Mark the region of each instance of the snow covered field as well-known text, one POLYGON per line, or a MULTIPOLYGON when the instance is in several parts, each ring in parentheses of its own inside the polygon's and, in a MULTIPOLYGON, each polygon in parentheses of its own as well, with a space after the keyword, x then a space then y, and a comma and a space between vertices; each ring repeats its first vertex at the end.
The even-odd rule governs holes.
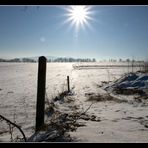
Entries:
MULTIPOLYGON (((127 102, 105 101, 97 101, 93 103, 93 105, 91 101, 87 101, 89 96, 94 96, 98 94, 106 94, 107 92, 101 87, 102 83, 115 80, 119 78, 124 74, 130 72, 132 68, 123 67, 109 68, 94 68, 90 69, 86 68, 82 69, 74 69, 73 66, 75 63, 47 63, 46 86, 46 92, 48 100, 50 100, 55 97, 60 93, 67 90, 66 80, 68 75, 70 78, 70 86, 73 93, 72 97, 75 101, 74 103, 78 106, 78 110, 84 110, 84 111, 92 104, 91 109, 88 110, 88 114, 97 116, 100 120, 100 122, 82 120, 87 125, 80 127, 75 131, 70 133, 71 137, 77 142, 148 142, 148 107, 147 99, 141 102, 131 101, 136 95, 121 95, 117 94, 115 97, 128 100, 127 102)), ((17 124, 21 126, 24 132, 27 137, 31 136, 34 132, 36 109, 37 81, 38 63, 0 63, 0 114, 11 120, 16 122, 17 124)), ((4 121, 0 121, 0 141, 10 141, 10 134, 7 132, 9 128, 4 121)), ((64 106, 64 104, 61 104, 60 108, 63 112, 67 112, 71 110, 71 107, 64 106)), ((134 68, 134 72, 135 71, 140 69, 134 68)))

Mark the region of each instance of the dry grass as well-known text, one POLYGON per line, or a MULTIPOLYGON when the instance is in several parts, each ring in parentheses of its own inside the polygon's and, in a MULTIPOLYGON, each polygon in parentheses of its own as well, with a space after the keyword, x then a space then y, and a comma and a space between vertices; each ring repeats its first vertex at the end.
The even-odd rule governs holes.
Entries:
POLYGON ((97 102, 106 101, 113 101, 119 103, 127 102, 127 100, 123 100, 116 98, 115 98, 108 94, 102 94, 104 95, 98 94, 91 94, 93 95, 89 95, 87 101, 93 101, 97 102))
POLYGON ((129 95, 137 94, 141 95, 145 95, 145 92, 143 90, 137 89, 128 89, 120 88, 116 87, 115 89, 114 87, 114 92, 118 94, 129 95))

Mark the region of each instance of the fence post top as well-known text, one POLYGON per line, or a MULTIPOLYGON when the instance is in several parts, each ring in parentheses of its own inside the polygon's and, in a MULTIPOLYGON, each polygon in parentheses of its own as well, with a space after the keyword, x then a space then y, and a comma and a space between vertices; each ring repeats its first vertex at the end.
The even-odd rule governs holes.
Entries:
POLYGON ((46 57, 45 56, 41 56, 40 55, 39 60, 46 60, 46 57))

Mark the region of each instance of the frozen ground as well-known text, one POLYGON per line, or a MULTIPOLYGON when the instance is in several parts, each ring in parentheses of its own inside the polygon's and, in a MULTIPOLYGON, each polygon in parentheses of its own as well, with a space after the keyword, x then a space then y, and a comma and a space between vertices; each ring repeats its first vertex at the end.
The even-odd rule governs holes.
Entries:
MULTIPOLYGON (((95 68, 89 69, 85 68, 80 70, 78 69, 73 69, 73 63, 47 63, 47 75, 46 88, 47 98, 50 100, 56 96, 61 92, 67 89, 66 82, 67 75, 71 76, 70 77, 70 83, 72 90, 73 94, 72 98, 76 101, 74 103, 78 106, 78 110, 85 110, 92 104, 91 108, 86 112, 91 115, 94 115, 100 118, 100 122, 82 120, 87 126, 80 127, 74 132, 70 132, 71 137, 77 142, 148 142, 148 108, 147 99, 141 102, 133 101, 134 95, 115 95, 116 98, 129 100, 127 102, 105 101, 100 101, 96 102, 88 101, 88 94, 93 95, 102 94, 106 94, 106 91, 101 88, 102 82, 107 81, 111 81, 115 80, 119 78, 124 74, 133 70, 126 67, 107 69, 101 68, 95 68)), ((0 63, 0 114, 15 122, 21 126, 27 137, 31 136, 34 132, 35 120, 36 100, 37 86, 37 70, 38 66, 37 63, 0 63)), ((5 123, 4 121, 0 121, 0 141, 10 141, 10 134, 7 132, 9 127, 5 123)), ((74 104, 61 104, 60 108, 63 112, 67 112, 71 111, 74 104)), ((133 68, 135 71, 140 69, 133 68)))

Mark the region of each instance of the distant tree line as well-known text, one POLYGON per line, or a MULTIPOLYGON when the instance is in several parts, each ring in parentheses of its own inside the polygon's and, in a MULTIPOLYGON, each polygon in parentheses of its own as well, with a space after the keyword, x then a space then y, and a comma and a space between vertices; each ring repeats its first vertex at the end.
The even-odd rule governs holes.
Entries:
MULTIPOLYGON (((96 62, 96 59, 95 58, 89 59, 91 58, 69 58, 63 57, 65 58, 59 57, 57 58, 49 58, 48 57, 47 62, 96 62)), ((0 58, 0 62, 25 62, 34 63, 38 61, 39 60, 37 60, 30 58, 23 58, 19 59, 21 58, 8 59, 4 59, 0 58)), ((120 57, 117 61, 117 59, 107 59, 109 60, 103 59, 105 60, 100 60, 100 62, 115 62, 113 63, 118 62, 129 62, 127 63, 133 62, 137 62, 142 63, 145 61, 140 60, 128 59, 130 58, 126 59, 122 59, 120 57)))
POLYGON ((16 58, 12 59, 0 59, 0 62, 29 62, 33 63, 37 61, 34 60, 29 58, 18 59, 20 58, 16 58))
POLYGON ((128 59, 124 59, 118 58, 120 59, 107 59, 109 60, 103 59, 105 60, 100 60, 100 62, 139 62, 143 63, 145 61, 141 60, 137 60, 126 58, 128 59))
MULTIPOLYGON (((51 59, 53 58, 49 59, 51 58, 47 59, 47 62, 96 62, 96 60, 94 57, 93 59, 87 58, 84 59, 80 58, 77 59, 73 58, 57 58, 51 59)), ((15 58, 13 59, 0 59, 0 62, 27 62, 34 63, 38 61, 30 58, 26 58, 18 59, 20 58, 15 58)))
POLYGON ((87 58, 84 59, 80 58, 74 59, 76 58, 58 58, 54 59, 48 59, 48 62, 96 62, 96 60, 94 57, 93 59, 87 58))

